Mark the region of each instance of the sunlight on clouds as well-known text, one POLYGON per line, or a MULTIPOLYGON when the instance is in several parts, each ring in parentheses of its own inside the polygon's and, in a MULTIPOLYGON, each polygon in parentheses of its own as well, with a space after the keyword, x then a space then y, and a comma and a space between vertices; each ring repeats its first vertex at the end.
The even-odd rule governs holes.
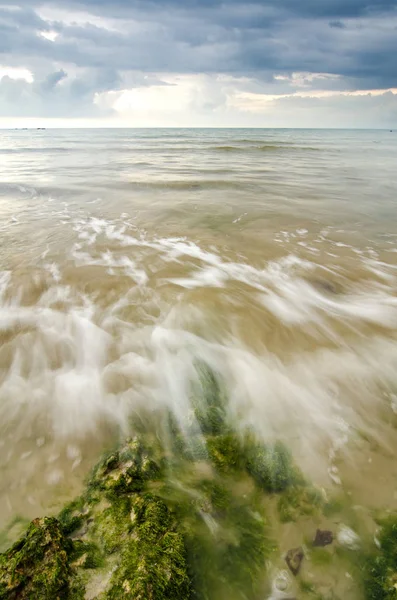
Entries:
POLYGON ((59 35, 57 32, 53 31, 41 31, 37 34, 48 40, 52 42, 54 42, 58 36, 59 35))
POLYGON ((0 81, 4 77, 8 77, 11 79, 16 80, 21 79, 26 81, 31 84, 34 80, 32 73, 28 69, 21 67, 11 67, 0 65, 0 81))
POLYGON ((314 99, 361 97, 365 96, 372 97, 382 96, 387 93, 397 95, 397 88, 392 88, 387 90, 362 90, 348 91, 326 90, 302 90, 294 93, 273 95, 248 92, 238 92, 230 101, 230 105, 239 110, 244 112, 262 113, 268 111, 278 100, 285 99, 297 99, 301 98, 314 99))
MULTIPOLYGON (((319 110, 323 103, 340 101, 362 97, 377 98, 387 93, 397 95, 397 89, 383 90, 360 90, 350 91, 311 89, 314 80, 320 88, 321 81, 338 80, 338 76, 326 74, 295 73, 290 76, 276 76, 276 81, 287 85, 277 93, 269 93, 273 88, 253 78, 203 74, 185 75, 156 74, 164 85, 150 85, 116 91, 109 91, 96 94, 94 101, 98 108, 114 112, 114 118, 119 120, 130 126, 231 126, 236 125, 255 126, 280 124, 285 117, 285 106, 281 107, 280 102, 288 101, 288 106, 301 110, 300 102, 306 100, 317 101, 319 110)), ((299 126, 299 119, 293 126, 299 126)), ((330 103, 325 105, 330 109, 330 103)))
POLYGON ((276 81, 280 81, 288 83, 296 87, 305 87, 309 86, 313 84, 313 82, 317 82, 326 80, 331 81, 335 81, 341 79, 339 75, 324 73, 297 72, 295 72, 290 75, 275 75, 274 78, 276 81))
POLYGON ((216 101, 222 105, 223 97, 218 98, 220 83, 216 77, 212 78, 205 75, 167 75, 161 74, 162 85, 155 85, 138 87, 117 92, 107 92, 100 94, 96 94, 95 103, 99 108, 111 108, 121 116, 133 116, 137 114, 148 116, 161 113, 177 113, 195 108, 200 111, 200 107, 216 107, 216 101), (217 97, 214 104, 214 93, 217 97))

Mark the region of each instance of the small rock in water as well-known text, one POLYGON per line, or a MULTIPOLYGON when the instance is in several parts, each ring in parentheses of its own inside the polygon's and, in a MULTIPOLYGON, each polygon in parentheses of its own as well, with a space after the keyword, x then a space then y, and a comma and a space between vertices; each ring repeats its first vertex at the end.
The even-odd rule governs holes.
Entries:
POLYGON ((329 294, 336 295, 341 293, 341 289, 339 285, 331 281, 324 279, 317 278, 312 280, 311 278, 310 283, 321 292, 329 294))
POLYGON ((300 570, 301 566, 304 556, 304 552, 302 547, 289 550, 286 556, 286 562, 290 570, 294 576, 297 576, 300 570))
POLYGON ((339 544, 351 550, 357 550, 360 545, 360 539, 358 535, 354 531, 348 527, 344 525, 342 525, 339 530, 337 534, 337 540, 339 544))
POLYGON ((334 537, 332 532, 328 530, 323 530, 317 529, 314 541, 313 542, 313 546, 318 547, 324 547, 333 543, 334 537))
POLYGON ((278 573, 273 582, 273 592, 276 594, 281 592, 284 593, 288 590, 291 584, 290 576, 286 570, 283 570, 278 573))
POLYGON ((341 480, 338 474, 338 470, 337 467, 333 466, 328 469, 328 471, 329 475, 332 481, 337 485, 341 485, 341 480))

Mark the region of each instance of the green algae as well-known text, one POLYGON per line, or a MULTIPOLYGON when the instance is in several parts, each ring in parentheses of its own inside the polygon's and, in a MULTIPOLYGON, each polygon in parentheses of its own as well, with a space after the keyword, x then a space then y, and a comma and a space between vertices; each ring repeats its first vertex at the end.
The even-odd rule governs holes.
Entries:
MULTIPOLYGON (((229 417, 224 383, 206 364, 198 363, 198 381, 192 391, 193 418, 184 423, 178 422, 172 414, 144 415, 137 424, 137 435, 106 454, 89 475, 84 493, 65 507, 56 518, 34 521, 23 538, 0 558, 0 599, 28 598, 70 600, 115 600, 119 599, 147 600, 254 600, 262 598, 267 585, 269 563, 279 561, 280 555, 273 537, 276 526, 268 516, 268 507, 277 506, 273 519, 282 523, 292 523, 303 518, 340 513, 341 505, 331 499, 326 503, 321 493, 305 481, 286 446, 280 443, 264 444, 251 432, 237 433, 229 417)), ((317 548, 310 551, 312 565, 327 569, 338 561, 348 565, 363 561, 354 572, 364 579, 368 600, 389 600, 393 598, 397 556, 397 536, 391 521, 383 525, 380 550, 369 555, 317 548)), ((304 589, 305 583, 301 581, 301 592, 313 600, 321 598, 314 587, 304 589)))
POLYGON ((12 600, 16 599, 59 600, 69 597, 69 578, 70 574, 69 559, 69 553, 71 545, 64 535, 58 521, 54 518, 35 519, 30 525, 25 536, 0 557, 0 598, 12 600))
POLYGON ((367 600, 396 600, 397 596, 397 515, 394 515, 380 521, 381 529, 379 537, 379 550, 366 557, 364 564, 364 587, 367 600))
POLYGON ((206 435, 219 435, 224 432, 227 427, 227 397, 222 382, 217 374, 204 363, 202 361, 196 365, 199 379, 199 386, 193 387, 192 404, 196 419, 202 433, 206 435))
POLYGON ((105 492, 106 497, 118 497, 119 495, 128 494, 141 491, 149 479, 156 479, 160 477, 162 469, 162 465, 155 461, 149 454, 139 438, 135 437, 134 439, 128 441, 119 451, 115 451, 106 456, 99 465, 95 468, 89 481, 89 488, 93 491, 97 490, 105 492))
POLYGON ((131 498, 127 497, 115 499, 110 505, 104 504, 95 514, 91 528, 90 533, 93 539, 97 540, 104 553, 108 555, 119 551, 129 539, 132 533, 133 527, 130 517, 131 509, 131 498))
POLYGON ((324 499, 322 493, 317 489, 307 484, 295 485, 290 487, 281 494, 277 504, 279 516, 282 523, 295 522, 302 517, 313 516, 319 513, 324 504, 324 499))
POLYGON ((195 511, 187 510, 181 518, 185 532, 185 539, 188 555, 189 568, 195 599, 224 598, 233 599, 252 598, 262 586, 266 571, 266 560, 270 558, 276 547, 270 535, 269 526, 260 497, 253 494, 236 494, 233 490, 233 483, 229 481, 204 480, 196 487, 203 494, 195 502, 195 511))
POLYGON ((232 433, 227 433, 227 434, 216 436, 211 436, 207 438, 207 451, 211 462, 218 471, 222 473, 234 471, 242 471, 246 466, 246 460, 242 446, 240 441, 236 434, 232 433))
POLYGON ((102 567, 106 564, 102 553, 98 545, 80 540, 75 540, 73 544, 73 548, 70 554, 70 560, 71 566, 75 568, 92 569, 97 569, 102 567))
POLYGON ((122 551, 120 563, 114 573, 110 582, 110 588, 105 597, 109 600, 116 600, 122 597, 137 600, 187 600, 190 596, 190 580, 187 574, 186 553, 183 537, 177 528, 177 522, 163 502, 149 495, 135 497, 132 503, 132 510, 131 519, 134 525, 134 536, 129 539, 122 551))
POLYGON ((252 440, 246 450, 247 458, 247 470, 262 489, 270 493, 279 493, 284 491, 294 484, 303 482, 303 478, 293 462, 292 455, 283 443, 277 442, 272 446, 269 447, 252 440))

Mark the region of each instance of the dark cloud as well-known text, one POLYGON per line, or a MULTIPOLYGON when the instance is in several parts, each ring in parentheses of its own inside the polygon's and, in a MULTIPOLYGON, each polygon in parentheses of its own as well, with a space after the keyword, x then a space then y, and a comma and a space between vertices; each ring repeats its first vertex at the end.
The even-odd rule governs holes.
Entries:
POLYGON ((48 92, 54 89, 57 85, 59 83, 67 77, 67 73, 62 69, 60 70, 49 74, 42 83, 41 87, 44 92, 48 92))
MULTIPOLYGON (((121 14, 125 15, 137 11, 144 11, 153 12, 161 10, 180 9, 192 12, 199 12, 205 10, 215 10, 220 8, 226 12, 235 5, 255 6, 267 9, 271 8, 288 13, 312 18, 316 17, 335 18, 356 17, 387 12, 396 8, 395 0, 272 0, 252 0, 244 3, 240 0, 186 0, 182 3, 178 0, 51 0, 45 4, 62 5, 70 10, 74 7, 93 12, 110 14, 116 17, 121 14)), ((20 4, 31 7, 36 5, 35 0, 20 0, 20 4)))
POLYGON ((345 29, 346 27, 346 25, 341 21, 339 20, 329 21, 329 26, 332 28, 345 29))
MULTIPOLYGON (((63 98, 84 100, 81 105, 91 102, 95 93, 137 85, 159 85, 155 73, 222 73, 249 77, 266 84, 269 93, 282 85, 273 75, 284 75, 287 79, 293 72, 329 73, 339 77, 328 79, 313 79, 304 83, 305 88, 319 89, 385 89, 397 86, 397 35, 397 0, 220 0, 75 0, 17 0, 17 6, 0 8, 0 64, 31 69, 37 83, 31 88, 20 82, 1 81, 0 93, 3 97, 32 95, 32 105, 37 107, 44 103, 46 96, 57 94, 63 98), (52 32, 58 35, 53 42, 42 36, 52 32)), ((297 85, 290 77, 282 86, 293 92, 297 85)))

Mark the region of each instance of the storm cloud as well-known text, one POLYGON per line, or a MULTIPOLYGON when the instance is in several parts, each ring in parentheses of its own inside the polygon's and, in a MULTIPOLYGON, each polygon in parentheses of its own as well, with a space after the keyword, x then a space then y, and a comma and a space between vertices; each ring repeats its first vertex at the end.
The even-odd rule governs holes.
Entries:
MULTIPOLYGON (((348 92, 395 89, 397 85, 397 0, 254 0, 248 3, 241 0, 135 0, 57 0, 42 3, 31 0, 17 0, 16 5, 0 7, 0 88, 0 116, 84 116, 112 112, 111 101, 125 90, 178 86, 184 77, 201 76, 197 84, 200 89, 204 76, 209 97, 213 96, 230 109, 231 97, 242 93, 284 97, 311 92, 348 92), (22 69, 31 73, 31 81, 18 75, 22 69)), ((213 111, 218 109, 209 98, 206 109, 213 111)), ((191 105, 197 112, 197 98, 191 105)))

